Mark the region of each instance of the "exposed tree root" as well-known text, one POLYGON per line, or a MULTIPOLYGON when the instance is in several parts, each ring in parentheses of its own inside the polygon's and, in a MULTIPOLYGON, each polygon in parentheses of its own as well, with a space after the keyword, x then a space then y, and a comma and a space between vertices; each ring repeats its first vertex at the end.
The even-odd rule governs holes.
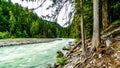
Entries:
MULTIPOLYGON (((117 50, 118 47, 120 47, 120 40, 119 36, 116 38, 109 38, 110 35, 117 35, 115 34, 119 35, 120 31, 120 27, 115 28, 117 29, 113 29, 113 30, 106 33, 101 36, 101 38, 103 42, 99 45, 97 49, 92 52, 91 51, 92 47, 90 46, 92 46, 90 38, 89 40, 86 40, 86 45, 87 49, 86 47, 87 52, 87 56, 86 57, 82 57, 81 42, 82 41, 80 41, 72 47, 70 51, 67 55, 68 58, 73 60, 69 60, 68 59, 69 63, 63 67, 66 68, 120 68, 120 51, 117 50), (76 57, 78 56, 80 57, 76 60, 78 61, 71 62, 77 58, 74 57, 76 57), (107 39, 104 39, 105 38, 107 39)), ((112 25, 111 27, 113 27, 112 25)), ((109 29, 111 29, 110 27, 109 29)))
MULTIPOLYGON (((92 48, 91 40, 89 39, 88 39, 85 41, 86 45, 86 57, 83 57, 81 46, 81 41, 80 41, 74 45, 74 46, 67 50, 69 51, 66 55, 65 57, 69 58, 68 59, 68 63, 61 68, 120 68, 120 50, 119 52, 118 47, 120 47, 120 26, 119 26, 114 29, 111 29, 116 26, 111 25, 109 28, 102 32, 103 33, 101 37, 101 43, 95 50, 93 46, 92 48), (110 38, 111 35, 115 35, 114 38, 110 38)), ((56 68, 58 68, 57 66, 56 68)))

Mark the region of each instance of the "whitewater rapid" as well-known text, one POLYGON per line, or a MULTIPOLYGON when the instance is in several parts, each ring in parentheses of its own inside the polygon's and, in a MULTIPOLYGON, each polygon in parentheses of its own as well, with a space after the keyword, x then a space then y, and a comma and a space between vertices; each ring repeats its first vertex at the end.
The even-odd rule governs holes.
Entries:
POLYGON ((46 43, 29 44, 25 45, 17 46, 1 47, 0 50, 0 68, 46 68, 47 64, 53 64, 55 62, 56 58, 56 53, 57 51, 62 49, 62 47, 67 46, 68 46, 68 42, 73 42, 76 40, 72 39, 63 39, 61 40, 57 40, 52 42, 46 43))

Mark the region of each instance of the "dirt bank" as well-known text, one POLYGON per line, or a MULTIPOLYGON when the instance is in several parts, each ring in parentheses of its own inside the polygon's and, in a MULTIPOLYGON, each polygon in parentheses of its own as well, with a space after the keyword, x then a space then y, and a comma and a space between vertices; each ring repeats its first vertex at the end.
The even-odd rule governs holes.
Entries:
POLYGON ((11 46, 20 45, 31 44, 38 43, 51 42, 56 40, 58 39, 45 38, 16 38, 14 39, 0 39, 0 47, 11 46))

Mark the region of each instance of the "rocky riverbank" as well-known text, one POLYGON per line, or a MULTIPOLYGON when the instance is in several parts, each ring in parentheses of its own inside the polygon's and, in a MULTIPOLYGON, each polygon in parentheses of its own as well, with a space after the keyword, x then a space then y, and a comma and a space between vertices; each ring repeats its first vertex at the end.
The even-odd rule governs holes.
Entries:
POLYGON ((105 30, 107 31, 103 31, 105 32, 100 34, 102 34, 101 39, 101 44, 97 47, 99 48, 95 49, 93 48, 91 43, 92 43, 90 39, 88 39, 84 42, 86 42, 86 58, 84 55, 83 57, 81 45, 81 41, 76 44, 72 47, 71 48, 66 55, 67 59, 68 57, 68 63, 62 67, 65 68, 120 68, 120 27, 110 27, 112 28, 105 30))
POLYGON ((14 39, 0 39, 0 47, 11 46, 20 45, 31 44, 38 43, 51 42, 56 40, 58 39, 45 38, 47 39, 43 38, 16 38, 14 39))
POLYGON ((67 58, 68 60, 66 61, 67 63, 63 65, 60 63, 56 63, 53 68, 120 68, 120 28, 119 26, 115 27, 117 26, 112 26, 101 33, 101 44, 96 48, 92 46, 92 42, 91 39, 87 39, 85 40, 86 46, 86 56, 83 55, 81 45, 82 47, 81 43, 83 42, 80 41, 72 46, 71 46, 68 48, 63 48, 63 49, 68 51, 63 57, 67 58))

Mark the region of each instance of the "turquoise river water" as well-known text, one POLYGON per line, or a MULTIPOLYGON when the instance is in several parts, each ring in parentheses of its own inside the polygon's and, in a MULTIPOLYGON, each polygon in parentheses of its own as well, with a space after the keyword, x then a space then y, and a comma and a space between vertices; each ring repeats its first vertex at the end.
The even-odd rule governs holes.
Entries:
POLYGON ((53 64, 55 62, 56 54, 57 51, 63 49, 61 48, 68 45, 68 42, 72 42, 75 40, 73 39, 63 39, 61 40, 57 40, 52 42, 44 43, 30 44, 18 46, 17 46, 1 47, 0 50, 0 68, 46 68, 47 64, 53 64))

